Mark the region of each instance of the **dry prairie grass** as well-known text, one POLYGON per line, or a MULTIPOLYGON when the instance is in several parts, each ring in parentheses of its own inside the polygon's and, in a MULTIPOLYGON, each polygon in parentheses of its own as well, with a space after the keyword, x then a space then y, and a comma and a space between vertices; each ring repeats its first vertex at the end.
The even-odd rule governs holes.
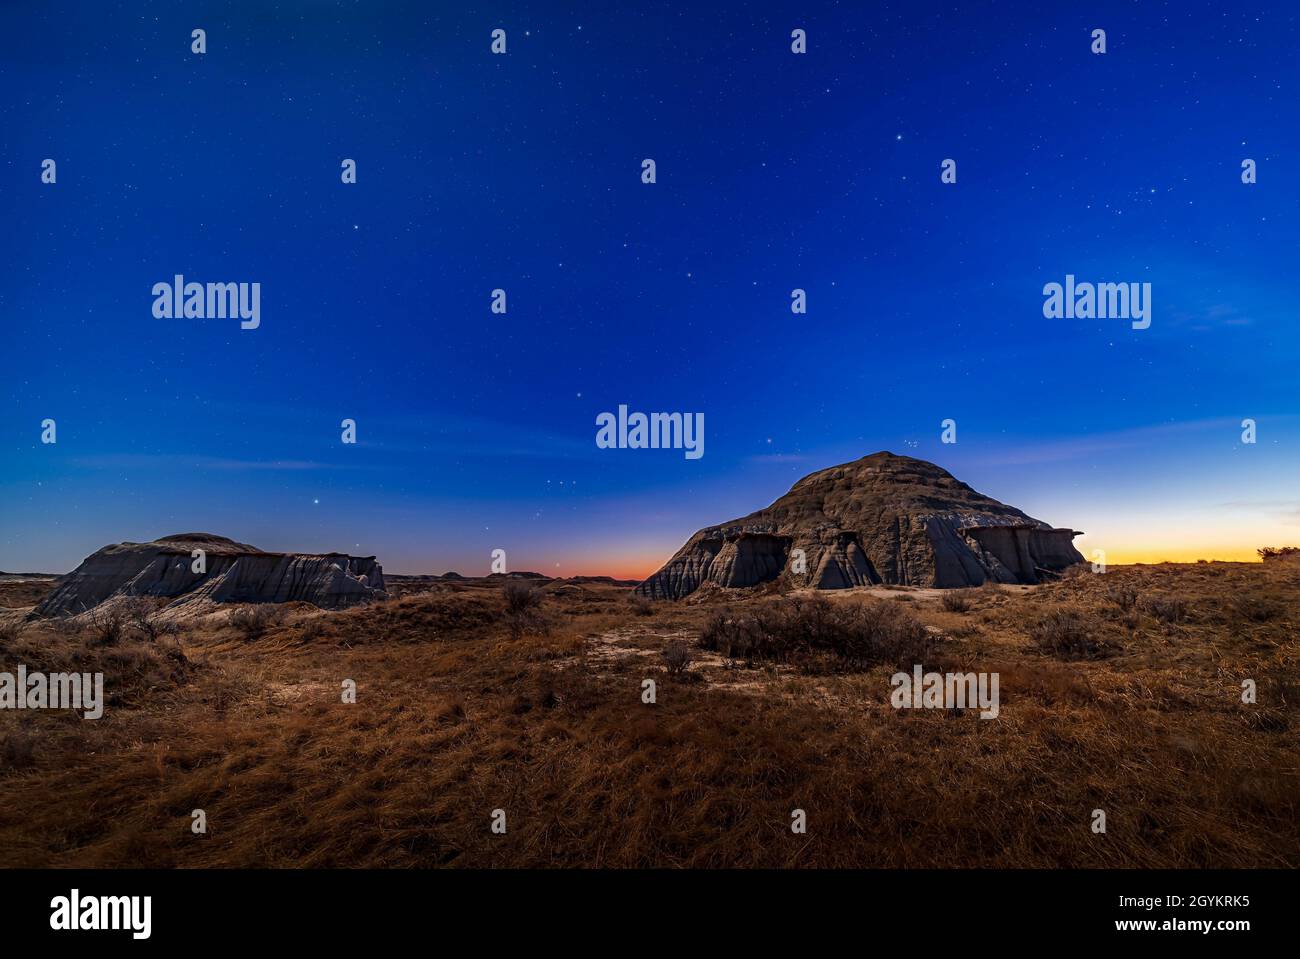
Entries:
MULTIPOLYGON (((972 589, 952 611, 937 590, 873 590, 828 594, 830 604, 872 604, 896 594, 936 639, 927 667, 1000 672, 1002 707, 999 719, 889 707, 891 663, 825 674, 759 658, 749 667, 691 643, 688 664, 667 668, 663 651, 683 636, 698 639, 717 604, 658 604, 646 616, 621 588, 591 585, 579 593, 550 592, 537 608, 545 631, 512 630, 501 588, 478 583, 440 588, 338 613, 295 607, 253 639, 218 621, 156 644, 131 633, 109 648, 41 623, 2 638, 0 668, 103 669, 113 700, 98 723, 60 713, 0 713, 0 860, 9 866, 576 866, 1227 867, 1300 865, 1300 759, 1296 716, 1300 562, 1127 567, 1037 587, 972 589), (1033 625, 1061 608, 1075 611, 1106 655, 1078 660, 1034 640, 1033 625), (1091 811, 1107 810, 1108 834, 1091 834, 1091 811), (209 834, 192 835, 190 813, 206 810, 209 834), (491 811, 507 810, 508 834, 490 832, 491 811), (1258 682, 1258 704, 1241 703, 1241 681, 1258 682), (807 835, 790 833, 795 808, 807 811, 807 835), (339 701, 347 678, 358 685, 356 706, 339 701), (657 682, 657 704, 640 701, 645 678, 657 682)), ((726 603, 739 612, 786 599, 732 597, 726 603)))

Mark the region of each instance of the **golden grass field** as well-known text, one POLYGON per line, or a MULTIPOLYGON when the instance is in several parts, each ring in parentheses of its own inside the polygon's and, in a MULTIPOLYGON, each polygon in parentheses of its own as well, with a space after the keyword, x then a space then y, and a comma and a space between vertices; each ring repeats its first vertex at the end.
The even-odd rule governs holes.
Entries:
MULTIPOLYGON (((369 606, 331 613, 295 604, 260 634, 225 611, 153 641, 129 627, 116 639, 8 614, 0 638, 0 669, 104 671, 109 702, 103 719, 87 722, 67 712, 0 711, 0 861, 6 866, 173 867, 1289 867, 1300 866, 1299 561, 1277 561, 1122 567, 1035 587, 983 587, 950 599, 936 589, 874 588, 824 594, 830 603, 900 603, 931 630, 927 668, 1000 673, 1001 714, 985 721, 973 711, 895 710, 889 703, 891 664, 849 668, 820 657, 744 662, 698 648, 702 628, 723 604, 734 612, 792 599, 772 592, 649 606, 618 585, 550 585, 535 617, 508 616, 499 582, 443 583, 369 606), (1053 652, 1035 641, 1046 616, 1061 609, 1087 642, 1053 652), (684 641, 692 662, 683 673, 669 674, 663 650, 684 641), (1257 682, 1257 704, 1242 703, 1242 680, 1257 682), (806 835, 789 829, 795 808, 807 812, 806 835), (490 831, 493 809, 506 812, 506 835, 490 831), (190 831, 194 809, 206 812, 207 834, 190 831), (340 701, 345 678, 357 683, 357 703, 340 701), (646 677, 657 682, 657 703, 641 702, 646 677), (1093 809, 1106 811, 1106 834, 1091 831, 1093 809)), ((1 603, 30 606, 30 591, 1 603)))

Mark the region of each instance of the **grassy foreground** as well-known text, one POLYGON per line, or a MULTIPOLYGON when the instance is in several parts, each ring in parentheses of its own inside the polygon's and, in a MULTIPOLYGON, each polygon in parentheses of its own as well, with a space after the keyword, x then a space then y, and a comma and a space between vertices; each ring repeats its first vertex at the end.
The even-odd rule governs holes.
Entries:
POLYGON ((103 719, 91 723, 66 712, 0 711, 0 860, 5 866, 944 867, 1262 867, 1300 865, 1300 739, 1297 735, 1300 563, 1286 557, 1264 563, 1139 566, 1078 575, 1042 587, 990 587, 960 592, 877 588, 829 594, 828 604, 897 604, 926 628, 925 668, 999 673, 1001 714, 891 708, 889 676, 911 663, 850 661, 798 644, 705 649, 699 637, 722 623, 778 622, 797 597, 767 594, 648 606, 613 584, 549 584, 539 605, 485 582, 443 583, 372 606, 331 613, 296 605, 267 616, 223 612, 152 639, 128 624, 115 636, 0 616, 0 669, 103 671, 109 699, 103 719), (195 809, 206 812, 207 834, 190 830, 195 809), (789 828, 796 808, 807 814, 806 834, 789 828), (341 702, 344 680, 356 682, 356 704, 341 702), (1257 703, 1241 702, 1246 679, 1257 683, 1257 703), (506 834, 492 832, 493 810, 505 811, 506 834), (1106 811, 1106 833, 1091 829, 1096 808, 1106 811), (642 702, 645 679, 655 680, 655 703, 642 702))

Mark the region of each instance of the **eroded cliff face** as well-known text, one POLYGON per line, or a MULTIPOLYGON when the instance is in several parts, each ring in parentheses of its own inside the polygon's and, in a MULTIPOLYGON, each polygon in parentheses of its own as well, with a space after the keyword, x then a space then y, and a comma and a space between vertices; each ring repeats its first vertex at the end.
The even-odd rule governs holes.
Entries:
POLYGON ((327 608, 336 608, 385 596, 382 568, 373 557, 355 557, 339 553, 312 555, 267 552, 211 534, 177 534, 149 543, 124 543, 107 546, 86 559, 33 611, 36 616, 59 616, 79 614, 113 597, 142 595, 174 599, 168 610, 196 609, 206 603, 303 601, 327 608), (203 550, 202 571, 194 570, 194 550, 203 550))
POLYGON ((655 598, 678 599, 708 582, 731 588, 757 585, 784 576, 794 585, 831 589, 882 583, 942 587, 974 586, 985 582, 1036 583, 1084 560, 1072 544, 1076 531, 1056 528, 975 491, 932 463, 884 452, 805 476, 772 505, 750 516, 698 531, 664 567, 637 587, 637 592, 655 598))

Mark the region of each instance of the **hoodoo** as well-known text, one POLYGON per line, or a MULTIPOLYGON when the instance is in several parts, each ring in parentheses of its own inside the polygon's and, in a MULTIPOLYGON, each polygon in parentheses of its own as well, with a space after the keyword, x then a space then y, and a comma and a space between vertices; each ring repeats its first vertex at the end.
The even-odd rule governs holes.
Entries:
POLYGON ((371 557, 356 557, 341 553, 301 554, 266 552, 224 537, 203 533, 174 534, 149 543, 124 543, 105 546, 82 562, 32 613, 36 616, 60 616, 81 613, 113 597, 143 595, 172 599, 169 609, 205 603, 238 602, 244 603, 304 601, 329 609, 385 596, 382 567, 371 557))
POLYGON ((689 595, 706 582, 732 588, 753 586, 785 576, 792 585, 832 589, 879 583, 939 587, 975 586, 987 582, 1034 584, 1084 560, 1072 542, 1077 530, 1056 528, 972 489, 938 466, 918 459, 881 451, 846 464, 821 470, 804 477, 772 505, 749 516, 700 530, 661 569, 637 587, 638 594, 671 600, 689 595))

